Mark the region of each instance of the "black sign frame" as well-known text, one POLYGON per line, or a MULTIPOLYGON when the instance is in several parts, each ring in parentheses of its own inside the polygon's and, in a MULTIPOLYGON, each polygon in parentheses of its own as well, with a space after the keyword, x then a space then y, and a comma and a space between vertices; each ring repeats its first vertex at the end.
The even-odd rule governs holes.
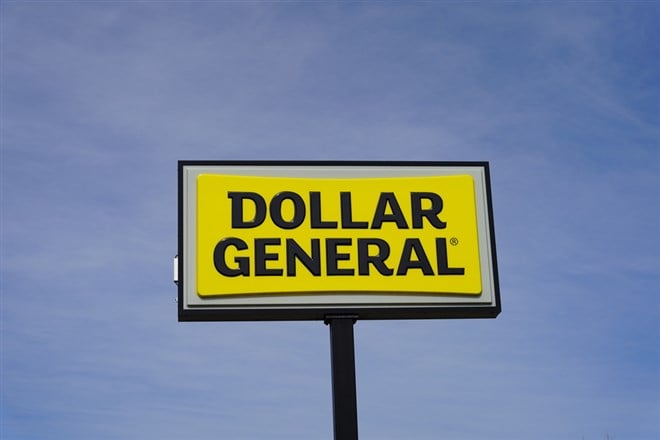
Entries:
POLYGON ((479 162, 467 161, 462 162, 430 161, 293 161, 179 160, 178 165, 178 256, 177 262, 178 310, 178 320, 182 322, 197 321, 267 321, 326 320, 330 317, 347 316, 362 320, 427 319, 496 318, 501 311, 499 280, 496 252, 489 165, 486 161, 479 162), (283 167, 444 167, 482 167, 484 175, 487 223, 489 231, 490 268, 492 277, 492 302, 485 304, 464 304, 460 302, 431 305, 392 306, 388 305, 337 305, 319 306, 297 305, 269 305, 264 307, 236 306, 186 307, 184 295, 186 280, 185 266, 186 260, 184 237, 185 195, 184 186, 184 169, 198 166, 212 167, 217 166, 283 167))

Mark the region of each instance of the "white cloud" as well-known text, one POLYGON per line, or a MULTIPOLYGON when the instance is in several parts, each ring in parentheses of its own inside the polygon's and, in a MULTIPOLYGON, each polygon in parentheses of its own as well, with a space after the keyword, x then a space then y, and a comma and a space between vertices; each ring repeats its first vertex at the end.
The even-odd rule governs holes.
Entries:
POLYGON ((177 323, 170 261, 176 250, 176 159, 291 159, 490 160, 504 313, 495 321, 358 322, 356 329, 360 423, 363 438, 435 438, 441 432, 455 438, 600 438, 606 431, 617 437, 657 437, 658 305, 658 132, 651 103, 657 96, 657 66, 644 57, 654 52, 646 31, 654 5, 588 7, 412 5, 106 3, 102 5, 3 3, 2 232, 3 435, 18 438, 53 437, 190 438, 329 438, 331 429, 328 329, 320 323, 177 323), (640 75, 623 81, 629 71, 640 75))

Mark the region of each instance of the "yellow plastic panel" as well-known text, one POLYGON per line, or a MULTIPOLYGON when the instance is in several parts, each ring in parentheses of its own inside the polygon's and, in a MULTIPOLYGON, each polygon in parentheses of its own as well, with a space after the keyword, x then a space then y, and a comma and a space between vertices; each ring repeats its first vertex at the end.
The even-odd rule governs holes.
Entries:
POLYGON ((449 295, 479 295, 482 291, 474 181, 470 175, 420 177, 320 179, 242 176, 215 174, 202 174, 197 177, 196 272, 197 293, 201 297, 231 295, 286 294, 324 292, 423 293, 449 295))

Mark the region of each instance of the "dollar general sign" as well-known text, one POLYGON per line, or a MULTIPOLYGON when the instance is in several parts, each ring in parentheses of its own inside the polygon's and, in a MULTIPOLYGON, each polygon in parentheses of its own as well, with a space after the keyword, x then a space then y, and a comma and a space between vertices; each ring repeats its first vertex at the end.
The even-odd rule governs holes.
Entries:
POLYGON ((500 311, 487 163, 281 162, 201 162, 183 161, 179 163, 180 214, 179 267, 179 319, 184 320, 321 319, 331 313, 347 313, 360 318, 492 317, 500 311))

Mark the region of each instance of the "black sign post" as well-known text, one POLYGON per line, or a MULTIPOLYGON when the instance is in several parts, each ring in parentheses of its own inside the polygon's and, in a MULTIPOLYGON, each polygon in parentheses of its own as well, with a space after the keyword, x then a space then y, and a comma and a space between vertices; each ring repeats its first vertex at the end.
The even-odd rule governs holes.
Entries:
POLYGON ((334 440, 358 440, 358 434, 356 384, 354 346, 354 333, 353 328, 357 317, 350 315, 326 316, 325 322, 330 328, 331 350, 331 361, 333 396, 334 440))

